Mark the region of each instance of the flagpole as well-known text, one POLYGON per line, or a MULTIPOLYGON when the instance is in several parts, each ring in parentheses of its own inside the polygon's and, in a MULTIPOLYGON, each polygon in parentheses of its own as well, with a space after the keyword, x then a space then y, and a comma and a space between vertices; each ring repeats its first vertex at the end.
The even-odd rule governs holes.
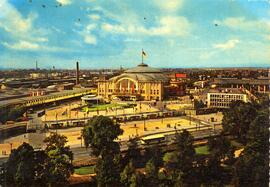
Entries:
POLYGON ((141 52, 142 58, 142 65, 143 63, 143 48, 142 50, 142 54, 141 52))

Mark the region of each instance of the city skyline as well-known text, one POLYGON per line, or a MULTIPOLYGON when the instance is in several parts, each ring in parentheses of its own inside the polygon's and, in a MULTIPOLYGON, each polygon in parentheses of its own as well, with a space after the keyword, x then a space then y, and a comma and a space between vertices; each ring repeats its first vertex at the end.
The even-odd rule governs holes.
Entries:
POLYGON ((34 68, 37 60, 40 68, 46 68, 73 69, 78 60, 82 69, 133 67, 141 62, 141 53, 142 47, 147 54, 146 63, 152 66, 168 68, 229 67, 269 67, 270 61, 270 20, 269 1, 241 0, 200 1, 172 0, 168 2, 159 0, 146 2, 142 1, 109 1, 103 1, 87 0, 79 1, 71 0, 29 1, 3 0, 0 4, 0 68, 34 68))

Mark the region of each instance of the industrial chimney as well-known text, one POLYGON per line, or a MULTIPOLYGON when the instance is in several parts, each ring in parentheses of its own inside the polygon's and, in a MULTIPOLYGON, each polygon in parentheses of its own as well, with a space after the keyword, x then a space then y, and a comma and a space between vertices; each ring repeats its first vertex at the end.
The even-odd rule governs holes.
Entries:
POLYGON ((79 83, 79 62, 76 62, 76 85, 80 84, 79 83))

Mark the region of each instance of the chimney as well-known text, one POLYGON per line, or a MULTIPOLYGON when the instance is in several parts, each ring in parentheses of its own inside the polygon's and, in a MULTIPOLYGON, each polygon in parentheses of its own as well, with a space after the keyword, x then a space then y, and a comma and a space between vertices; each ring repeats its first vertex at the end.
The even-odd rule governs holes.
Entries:
POLYGON ((79 62, 76 62, 76 85, 80 84, 79 83, 79 62))

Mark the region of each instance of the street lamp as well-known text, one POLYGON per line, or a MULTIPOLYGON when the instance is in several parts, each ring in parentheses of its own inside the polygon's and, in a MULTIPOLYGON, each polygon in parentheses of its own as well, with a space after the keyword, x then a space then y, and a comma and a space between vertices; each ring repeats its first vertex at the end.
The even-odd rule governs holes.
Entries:
POLYGON ((146 120, 145 116, 143 116, 144 122, 144 131, 148 130, 146 128, 146 120))

